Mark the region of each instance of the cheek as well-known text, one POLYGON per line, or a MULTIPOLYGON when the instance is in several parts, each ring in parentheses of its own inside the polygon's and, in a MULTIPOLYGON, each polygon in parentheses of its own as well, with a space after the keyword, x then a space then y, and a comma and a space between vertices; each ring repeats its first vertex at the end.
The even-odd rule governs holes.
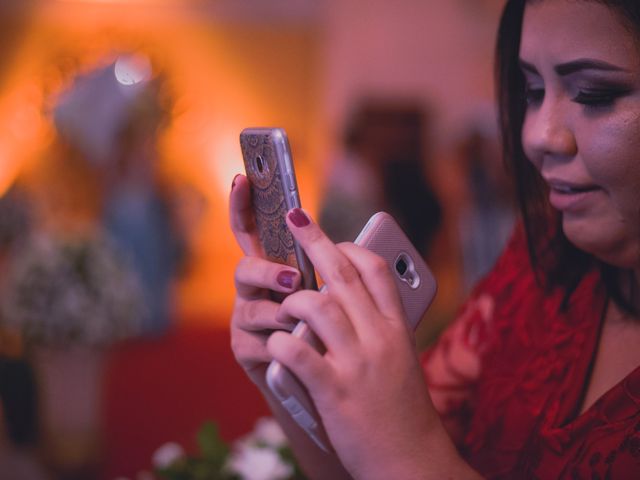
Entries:
POLYGON ((617 210, 626 218, 634 216, 636 223, 640 218, 640 154, 640 115, 634 112, 618 116, 605 124, 594 122, 593 128, 586 132, 585 142, 581 151, 585 166, 593 180, 606 190, 617 210))
POLYGON ((586 167, 593 179, 605 188, 611 188, 612 194, 620 188, 627 186, 639 188, 637 182, 640 177, 640 113, 631 115, 621 115, 604 124, 595 122, 592 127, 583 132, 585 141, 580 149, 586 167))

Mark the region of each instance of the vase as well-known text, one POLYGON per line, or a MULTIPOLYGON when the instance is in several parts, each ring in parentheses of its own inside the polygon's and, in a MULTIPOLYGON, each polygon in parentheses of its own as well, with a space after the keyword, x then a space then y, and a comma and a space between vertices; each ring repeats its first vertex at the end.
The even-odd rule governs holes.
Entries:
POLYGON ((67 348, 37 347, 31 352, 38 385, 41 445, 46 464, 56 474, 56 478, 89 480, 98 477, 100 466, 102 441, 103 389, 103 376, 106 354, 105 349, 77 346, 67 348))

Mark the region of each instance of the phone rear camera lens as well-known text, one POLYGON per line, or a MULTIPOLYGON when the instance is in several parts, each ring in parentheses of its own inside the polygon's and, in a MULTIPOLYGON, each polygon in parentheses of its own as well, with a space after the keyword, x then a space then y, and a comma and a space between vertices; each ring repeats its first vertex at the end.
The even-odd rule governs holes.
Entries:
POLYGON ((407 264, 404 259, 400 258, 396 261, 395 265, 395 269, 400 275, 404 275, 408 268, 407 264))
POLYGON ((256 166, 259 172, 262 173, 264 172, 265 164, 264 166, 264 161, 262 157, 263 156, 258 155, 255 160, 256 166))

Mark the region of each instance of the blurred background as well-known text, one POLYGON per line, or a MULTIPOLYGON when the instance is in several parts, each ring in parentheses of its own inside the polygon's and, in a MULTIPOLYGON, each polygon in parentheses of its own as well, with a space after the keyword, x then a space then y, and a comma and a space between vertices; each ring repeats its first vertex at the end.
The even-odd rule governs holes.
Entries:
POLYGON ((0 0, 0 427, 0 472, 17 472, 3 478, 141 478, 152 469, 152 453, 165 442, 178 442, 193 450, 195 433, 206 418, 215 421, 225 442, 246 433, 268 410, 232 359, 227 331, 233 302, 233 270, 241 254, 228 227, 227 198, 233 177, 243 170, 237 134, 246 126, 280 126, 288 130, 304 207, 317 217, 335 240, 352 240, 371 214, 383 208, 397 217, 431 266, 439 282, 439 294, 418 331, 419 346, 426 347, 453 316, 474 282, 490 268, 513 224, 511 193, 501 165, 493 103, 493 46, 502 0, 269 0, 0 0))

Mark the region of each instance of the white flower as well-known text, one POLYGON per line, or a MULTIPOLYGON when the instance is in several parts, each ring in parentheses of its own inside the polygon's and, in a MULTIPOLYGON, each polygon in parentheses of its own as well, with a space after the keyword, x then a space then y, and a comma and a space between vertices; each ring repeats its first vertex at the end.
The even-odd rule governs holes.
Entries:
POLYGON ((77 344, 96 346, 107 344, 136 334, 145 313, 145 308, 142 289, 139 279, 113 242, 98 231, 83 237, 71 238, 55 238, 44 235, 34 236, 11 256, 3 282, 4 287, 0 292, 0 319, 7 327, 21 330, 27 342, 55 346, 66 346, 77 344))
POLYGON ((157 449, 152 456, 152 463, 155 468, 162 469, 170 467, 175 462, 185 457, 185 453, 183 449, 179 444, 172 442, 168 442, 157 449))
POLYGON ((283 461, 277 452, 268 448, 264 448, 251 446, 246 443, 241 443, 237 449, 233 452, 228 460, 226 467, 230 472, 238 475, 244 480, 283 480, 291 477, 293 473, 293 467, 283 461))
POLYGON ((276 449, 283 447, 287 444, 287 438, 276 420, 270 417, 263 417, 257 420, 252 437, 255 441, 276 449))

